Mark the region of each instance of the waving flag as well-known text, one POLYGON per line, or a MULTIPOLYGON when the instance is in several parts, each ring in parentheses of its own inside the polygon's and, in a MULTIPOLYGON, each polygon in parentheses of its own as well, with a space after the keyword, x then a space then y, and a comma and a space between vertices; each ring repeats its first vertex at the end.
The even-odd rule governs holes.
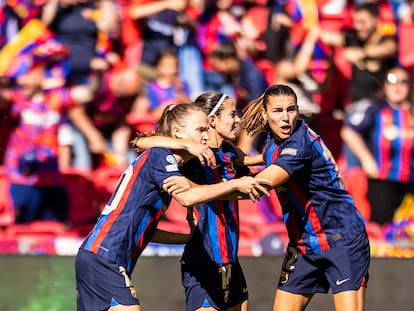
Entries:
POLYGON ((68 50, 40 20, 36 19, 32 19, 19 31, 17 35, 0 50, 0 76, 15 78, 25 73, 38 64, 47 64, 47 75, 51 78, 65 79, 68 72, 68 68, 65 62, 69 52, 68 50))

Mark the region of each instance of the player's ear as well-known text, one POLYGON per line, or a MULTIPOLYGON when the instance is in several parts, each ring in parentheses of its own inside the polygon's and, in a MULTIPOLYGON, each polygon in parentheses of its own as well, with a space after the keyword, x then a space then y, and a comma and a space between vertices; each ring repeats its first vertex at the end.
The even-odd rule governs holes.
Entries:
POLYGON ((214 129, 216 125, 216 115, 212 115, 208 117, 208 122, 210 127, 214 129))
POLYGON ((173 137, 176 138, 182 139, 184 138, 181 128, 178 126, 173 126, 171 132, 173 137))
POLYGON ((268 121, 267 120, 266 110, 264 109, 262 109, 262 117, 264 121, 268 121))

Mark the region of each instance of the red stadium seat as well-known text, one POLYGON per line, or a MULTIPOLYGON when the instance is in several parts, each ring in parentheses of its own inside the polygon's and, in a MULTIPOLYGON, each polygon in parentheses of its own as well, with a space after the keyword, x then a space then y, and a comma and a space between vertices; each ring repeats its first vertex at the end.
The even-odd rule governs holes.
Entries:
POLYGON ((95 223, 99 213, 99 204, 96 195, 95 187, 92 178, 92 173, 87 171, 70 170, 72 171, 66 171, 62 174, 63 176, 64 185, 69 195, 69 221, 73 229, 78 230, 80 234, 84 234, 88 233, 95 223))
POLYGON ((165 214, 165 215, 169 222, 170 222, 174 223, 178 225, 186 226, 187 224, 186 215, 187 217, 187 209, 185 208, 176 201, 173 199, 165 214))
POLYGON ((18 238, 25 238, 23 237, 32 238, 52 238, 66 233, 67 229, 66 225, 61 222, 55 221, 36 221, 26 224, 14 224, 7 227, 4 231, 4 236, 9 239, 18 238))
POLYGON ((57 238, 62 237, 74 238, 79 239, 79 234, 75 231, 69 230, 65 224, 57 221, 35 221, 28 224, 17 224, 11 225, 4 230, 3 236, 0 241, 1 252, 9 254, 13 253, 24 254, 41 254, 56 255, 56 251, 55 242, 57 238))
POLYGON ((99 208, 101 211, 108 200, 109 200, 112 194, 115 190, 118 180, 122 173, 122 169, 117 167, 111 166, 106 166, 104 165, 97 168, 93 173, 92 178, 96 193, 95 194, 97 199, 99 203, 99 208))
POLYGON ((0 227, 5 227, 10 225, 13 224, 15 219, 14 210, 9 190, 9 184, 7 180, 4 175, 4 169, 1 165, 0 168, 0 193, 3 195, 0 195, 0 227))
POLYGON ((398 58, 401 64, 406 67, 410 67, 414 65, 414 43, 411 39, 414 32, 414 23, 409 24, 407 23, 400 23, 399 27, 398 38, 398 58))

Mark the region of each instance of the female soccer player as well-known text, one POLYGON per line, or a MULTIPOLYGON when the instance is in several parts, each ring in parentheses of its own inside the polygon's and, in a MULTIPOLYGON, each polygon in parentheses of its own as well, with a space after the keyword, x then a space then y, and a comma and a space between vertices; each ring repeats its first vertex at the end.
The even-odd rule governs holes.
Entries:
POLYGON ((370 258, 370 248, 363 218, 356 209, 353 200, 344 187, 335 161, 319 135, 310 129, 304 121, 298 119, 298 105, 296 95, 292 89, 285 85, 273 85, 267 89, 262 96, 249 104, 242 116, 242 125, 251 136, 264 129, 268 134, 268 143, 263 152, 266 168, 255 177, 270 179, 281 204, 290 241, 286 253, 274 302, 273 311, 299 311, 304 310, 315 293, 326 293, 331 288, 336 311, 360 311, 364 310, 365 288, 367 283, 370 258))
MULTIPOLYGON (((183 285, 186 293, 186 299, 187 311, 200 310, 247 310, 248 294, 245 278, 238 260, 239 224, 239 210, 237 200, 227 195, 226 200, 222 199, 212 200, 195 206, 193 214, 196 225, 193 234, 187 243, 181 260, 183 285)), ((248 161, 255 164, 254 158, 246 159, 231 142, 236 140, 240 119, 237 115, 235 102, 228 96, 216 91, 210 91, 200 95, 195 101, 209 116, 208 145, 215 154, 215 167, 203 165, 195 158, 187 162, 182 168, 182 174, 198 184, 216 184, 224 180, 230 181, 239 176, 250 175, 249 169, 242 164, 248 161)), ((162 145, 175 149, 183 147, 181 142, 169 138, 151 137, 151 140, 143 139, 137 144, 141 147, 145 148, 156 145, 162 145)))
MULTIPOLYGON (((76 277, 78 296, 78 311, 88 310, 130 310, 141 311, 140 304, 130 278, 139 256, 154 235, 158 221, 170 202, 172 197, 185 207, 205 201, 215 199, 223 195, 236 191, 250 195, 253 199, 266 191, 259 182, 250 177, 243 178, 219 184, 198 186, 193 184, 189 189, 183 188, 172 190, 170 185, 167 192, 163 183, 170 176, 180 176, 178 167, 189 159, 189 153, 180 151, 172 152, 165 148, 152 148, 147 150, 135 159, 121 176, 115 191, 105 207, 95 226, 82 244, 76 257, 76 277)), ((207 130, 207 115, 193 104, 181 104, 176 106, 166 107, 160 125, 167 125, 166 130, 161 131, 173 137, 187 139, 198 142, 204 142, 208 139, 207 130)), ((173 235, 161 240, 170 243, 184 243, 185 239, 181 236, 173 235)), ((160 238, 155 240, 159 242, 160 238)))

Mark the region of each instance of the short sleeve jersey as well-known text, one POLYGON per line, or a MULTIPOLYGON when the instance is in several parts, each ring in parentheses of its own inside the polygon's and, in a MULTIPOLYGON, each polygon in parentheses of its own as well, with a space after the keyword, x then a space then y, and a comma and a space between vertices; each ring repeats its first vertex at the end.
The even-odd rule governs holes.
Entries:
POLYGON ((289 236, 290 243, 302 253, 315 253, 328 250, 341 245, 351 240, 364 230, 365 223, 361 215, 357 212, 353 200, 344 187, 335 161, 319 135, 312 131, 303 120, 298 120, 296 128, 290 137, 278 145, 271 138, 263 151, 266 167, 274 164, 283 168, 290 176, 289 180, 275 189, 282 208, 284 220, 289 236))
POLYGON ((345 124, 361 134, 375 159, 379 170, 379 179, 386 180, 391 180, 401 182, 414 182, 414 124, 410 109, 402 107, 392 107, 384 101, 372 105, 367 109, 362 119, 357 121, 347 118, 345 124))
MULTIPOLYGON (((206 264, 211 263, 219 265, 237 262, 237 258, 239 235, 239 212, 237 200, 213 200, 211 201, 197 205, 194 210, 194 216, 197 222, 197 226, 190 240, 186 245, 182 259, 182 263, 189 264, 206 264)), ((182 170, 183 174, 195 182, 201 184, 213 184, 232 179, 236 177, 236 171, 233 165, 236 154, 234 147, 230 144, 224 143, 222 148, 212 149, 215 153, 217 162, 217 167, 213 169, 207 166, 203 167, 196 161, 184 166, 182 170)))
POLYGON ((180 175, 176 160, 170 151, 164 148, 153 148, 147 150, 134 160, 121 176, 118 182, 116 189, 106 205, 93 229, 80 247, 97 254, 125 267, 128 272, 132 272, 138 258, 151 239, 161 216, 170 203, 171 197, 162 189, 163 181, 170 176, 180 175))

